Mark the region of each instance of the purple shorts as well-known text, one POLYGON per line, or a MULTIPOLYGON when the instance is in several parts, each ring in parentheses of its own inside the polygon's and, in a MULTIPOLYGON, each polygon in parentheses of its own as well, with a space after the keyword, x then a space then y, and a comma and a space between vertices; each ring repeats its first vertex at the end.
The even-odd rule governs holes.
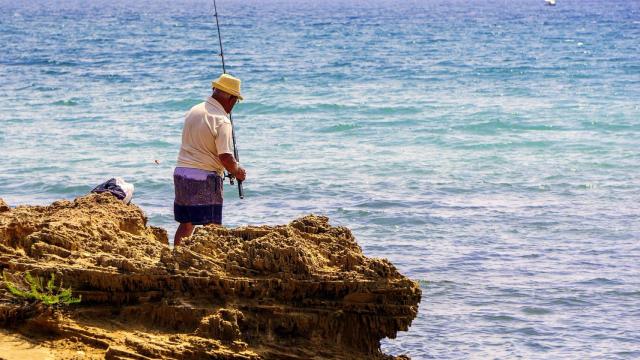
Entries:
POLYGON ((213 224, 221 224, 222 220, 223 196, 223 180, 218 173, 194 168, 176 167, 174 171, 174 186, 175 190, 174 211, 174 217, 177 222, 184 223, 191 223, 195 225, 213 224))

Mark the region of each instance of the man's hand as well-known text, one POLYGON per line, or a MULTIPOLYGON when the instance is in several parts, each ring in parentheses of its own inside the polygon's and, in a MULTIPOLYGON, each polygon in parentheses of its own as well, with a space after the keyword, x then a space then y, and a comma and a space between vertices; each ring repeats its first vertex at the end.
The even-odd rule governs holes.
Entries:
POLYGON ((246 177, 246 172, 243 168, 239 166, 232 154, 228 154, 224 153, 219 155, 219 159, 227 171, 231 174, 239 181, 244 181, 246 177))
POLYGON ((246 172, 242 167, 238 166, 237 167, 237 171, 233 174, 238 181, 244 181, 246 177, 246 172))

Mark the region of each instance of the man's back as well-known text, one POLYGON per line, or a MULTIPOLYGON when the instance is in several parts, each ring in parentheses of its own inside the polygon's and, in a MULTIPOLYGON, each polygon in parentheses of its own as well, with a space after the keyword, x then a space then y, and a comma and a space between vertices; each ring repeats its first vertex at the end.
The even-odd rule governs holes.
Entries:
POLYGON ((225 153, 233 153, 231 134, 231 123, 226 113, 220 104, 212 98, 208 98, 206 102, 201 103, 191 108, 186 115, 182 135, 182 143, 178 157, 177 167, 182 167, 195 168, 210 171, 214 171, 220 174, 224 172, 224 167, 221 162, 218 155, 225 153))

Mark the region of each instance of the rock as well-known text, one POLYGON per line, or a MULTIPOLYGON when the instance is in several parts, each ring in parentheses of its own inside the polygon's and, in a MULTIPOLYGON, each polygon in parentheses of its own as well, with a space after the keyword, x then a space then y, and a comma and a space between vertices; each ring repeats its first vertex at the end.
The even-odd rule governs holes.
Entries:
MULTIPOLYGON (((406 331, 416 315, 421 293, 418 284, 401 275, 389 261, 366 258, 348 228, 331 226, 327 217, 309 215, 280 226, 249 226, 232 229, 214 226, 201 227, 173 251, 169 248, 166 230, 148 226, 144 213, 134 205, 126 205, 107 194, 91 194, 74 200, 57 202, 49 206, 23 206, 0 213, 0 268, 18 278, 26 271, 43 278, 53 273, 83 301, 66 309, 57 326, 59 342, 51 351, 55 354, 73 339, 75 346, 72 350, 107 358, 232 359, 389 359, 380 350, 380 339, 395 338, 397 331, 406 331)), ((27 316, 11 293, 0 291, 0 319, 7 325, 27 316)), ((31 317, 13 330, 29 336, 35 317, 31 317)))
POLYGON ((243 314, 237 310, 219 309, 215 314, 204 317, 195 332, 196 335, 207 338, 209 337, 219 339, 224 342, 232 342, 237 340, 241 340, 241 332, 237 321, 243 319, 243 314))
POLYGON ((0 198, 0 213, 2 212, 6 212, 11 210, 10 208, 2 198, 0 198))

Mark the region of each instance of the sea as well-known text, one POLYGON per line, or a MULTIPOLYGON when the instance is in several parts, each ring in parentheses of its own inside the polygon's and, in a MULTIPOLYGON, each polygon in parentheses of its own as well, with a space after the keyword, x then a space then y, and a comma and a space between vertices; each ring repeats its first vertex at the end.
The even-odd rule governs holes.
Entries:
MULTIPOLYGON (((225 185, 224 225, 283 224, 309 213, 328 215, 332 224, 350 227, 367 256, 388 258, 402 273, 419 282, 423 292, 419 312, 410 329, 382 342, 384 352, 419 359, 639 359, 640 351, 640 2, 633 0, 557 0, 557 6, 546 6, 544 0, 322 0, 217 0, 226 70, 241 79, 245 99, 233 111, 240 160, 248 173, 242 201, 235 186, 225 185)), ((9 205, 44 204, 85 194, 102 182, 117 175, 136 185, 133 201, 147 213, 150 224, 175 232, 172 179, 185 112, 210 95, 210 82, 222 72, 212 1, 88 0, 0 1, 0 195, 9 205)))

